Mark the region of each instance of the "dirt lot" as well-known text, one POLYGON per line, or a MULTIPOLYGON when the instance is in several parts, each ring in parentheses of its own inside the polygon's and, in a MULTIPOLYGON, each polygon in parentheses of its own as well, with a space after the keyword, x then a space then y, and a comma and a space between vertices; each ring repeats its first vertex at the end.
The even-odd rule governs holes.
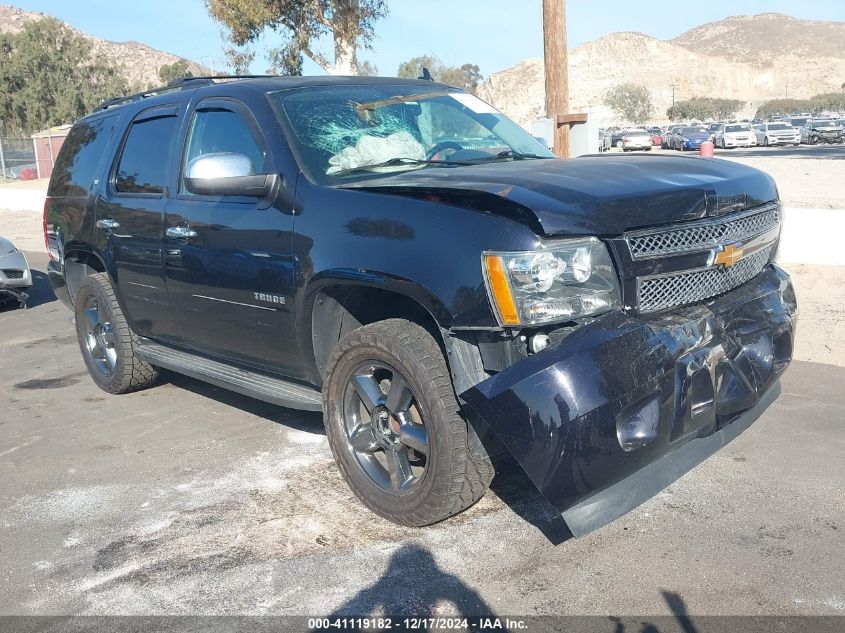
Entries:
POLYGON ((242 397, 174 375, 152 390, 120 397, 107 396, 92 384, 81 361, 68 311, 52 299, 43 275, 45 256, 30 255, 38 281, 31 310, 0 312, 0 521, 0 613, 242 613, 265 614, 363 613, 468 614, 669 614, 680 604, 691 614, 842 614, 845 610, 845 510, 842 411, 845 406, 845 369, 799 361, 787 372, 782 398, 742 436, 652 500, 620 520, 584 538, 570 539, 563 524, 520 473, 504 463, 491 493, 467 513, 422 531, 398 528, 368 513, 354 500, 330 458, 319 415, 296 413, 242 397))
POLYGON ((771 148, 759 148, 747 150, 716 150, 717 157, 745 164, 766 171, 776 180, 782 201, 789 207, 797 207, 845 209, 845 146, 810 146, 771 148))

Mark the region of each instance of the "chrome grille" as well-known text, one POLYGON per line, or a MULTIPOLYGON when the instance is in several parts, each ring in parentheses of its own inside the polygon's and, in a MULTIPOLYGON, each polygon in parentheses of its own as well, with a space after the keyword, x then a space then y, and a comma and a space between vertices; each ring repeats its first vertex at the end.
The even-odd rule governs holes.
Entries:
POLYGON ((672 255, 709 249, 732 242, 741 241, 757 235, 777 225, 780 221, 778 205, 774 204, 753 212, 732 218, 726 218, 721 222, 706 221, 678 228, 631 234, 626 238, 633 258, 642 259, 672 255))
POLYGON ((7 279, 22 279, 24 275, 23 270, 2 270, 7 279))
POLYGON ((721 294, 747 282, 760 273, 770 260, 774 246, 769 246, 746 257, 730 268, 719 266, 664 275, 639 278, 638 283, 638 306, 641 313, 653 312, 703 300, 721 294))

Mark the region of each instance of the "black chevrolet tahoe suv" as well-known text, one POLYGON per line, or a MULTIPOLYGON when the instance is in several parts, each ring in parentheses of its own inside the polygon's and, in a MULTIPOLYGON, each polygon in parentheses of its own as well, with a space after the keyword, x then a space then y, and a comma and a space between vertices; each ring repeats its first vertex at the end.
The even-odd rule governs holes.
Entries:
POLYGON ((700 157, 604 155, 558 160, 537 140, 474 95, 435 82, 384 78, 192 78, 146 93, 112 100, 75 124, 62 147, 49 188, 44 221, 51 281, 58 296, 73 310, 82 356, 96 384, 114 395, 150 387, 165 368, 281 406, 322 412, 331 449, 350 488, 375 513, 401 524, 423 526, 456 514, 480 499, 494 475, 491 456, 511 454, 576 535, 585 534, 636 507, 747 428, 778 397, 779 378, 791 360, 797 304, 789 277, 774 264, 782 222, 777 190, 769 175, 739 164, 700 157))

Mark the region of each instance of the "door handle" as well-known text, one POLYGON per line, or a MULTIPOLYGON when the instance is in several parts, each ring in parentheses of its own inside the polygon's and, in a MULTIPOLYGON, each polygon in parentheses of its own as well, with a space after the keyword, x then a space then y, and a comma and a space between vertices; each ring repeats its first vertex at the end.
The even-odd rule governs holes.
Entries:
POLYGON ((101 219, 96 222, 96 227, 102 229, 111 231, 120 228, 120 223, 112 219, 101 219))
POLYGON ((188 226, 174 226, 166 229, 166 236, 171 238, 180 239, 187 239, 196 237, 199 234, 188 226))

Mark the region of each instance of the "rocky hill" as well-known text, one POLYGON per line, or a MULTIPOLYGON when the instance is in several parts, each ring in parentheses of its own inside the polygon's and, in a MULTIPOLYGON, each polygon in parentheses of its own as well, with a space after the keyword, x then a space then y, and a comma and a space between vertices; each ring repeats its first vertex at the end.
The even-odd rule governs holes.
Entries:
MULTIPOLYGON (((845 23, 807 21, 776 14, 734 17, 697 27, 667 42, 641 33, 613 33, 570 50, 570 111, 591 111, 603 123, 618 122, 612 112, 602 103, 605 92, 614 85, 627 82, 648 86, 656 107, 655 122, 666 121, 665 111, 671 105, 673 89, 677 100, 706 96, 739 99, 747 102, 745 113, 752 114, 761 101, 784 97, 788 88, 789 98, 804 98, 823 92, 839 91, 845 76, 845 23)), ((542 59, 529 59, 501 72, 491 74, 480 90, 480 96, 495 105, 525 126, 544 112, 544 72, 542 59)))
MULTIPOLYGON (((68 25, 71 29, 91 42, 95 55, 102 55, 121 68, 130 85, 143 87, 160 84, 158 70, 161 66, 178 61, 180 57, 151 47, 138 42, 113 42, 88 35, 68 25)), ((24 11, 9 5, 0 5, 0 33, 20 32, 28 22, 44 18, 45 14, 24 11)), ((189 68, 194 75, 211 75, 210 69, 190 61, 189 68)))
POLYGON ((806 58, 845 58, 845 22, 832 22, 803 20, 777 13, 768 13, 749 16, 733 16, 720 21, 708 23, 692 29, 673 39, 672 43, 697 53, 726 58, 734 61, 757 62, 767 66, 773 60, 786 54, 806 58))

